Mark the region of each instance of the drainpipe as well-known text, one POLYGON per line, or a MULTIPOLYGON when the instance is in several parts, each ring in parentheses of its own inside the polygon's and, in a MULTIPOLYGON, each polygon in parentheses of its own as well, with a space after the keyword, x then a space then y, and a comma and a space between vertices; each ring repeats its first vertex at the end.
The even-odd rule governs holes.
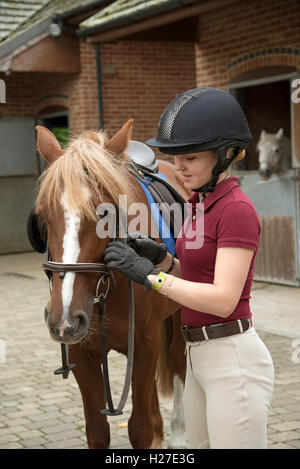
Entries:
POLYGON ((102 84, 102 75, 101 60, 101 56, 100 45, 101 44, 97 43, 95 44, 96 66, 97 82, 98 96, 98 104, 99 122, 100 130, 104 130, 103 109, 103 105, 102 84))

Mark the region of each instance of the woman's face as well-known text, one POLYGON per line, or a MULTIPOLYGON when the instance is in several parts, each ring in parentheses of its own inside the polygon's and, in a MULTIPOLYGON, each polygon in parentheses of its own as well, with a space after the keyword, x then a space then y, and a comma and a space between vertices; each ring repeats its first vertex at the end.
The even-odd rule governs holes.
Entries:
POLYGON ((212 175, 212 171, 217 161, 217 155, 215 151, 206 151, 197 153, 182 155, 175 155, 175 165, 176 169, 180 172, 184 181, 185 187, 191 190, 196 189, 202 186, 210 181, 212 175))

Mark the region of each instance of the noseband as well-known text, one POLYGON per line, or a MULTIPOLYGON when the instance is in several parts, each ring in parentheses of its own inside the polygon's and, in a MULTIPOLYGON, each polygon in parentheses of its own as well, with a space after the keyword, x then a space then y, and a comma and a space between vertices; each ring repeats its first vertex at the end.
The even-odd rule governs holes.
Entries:
MULTIPOLYGON (((106 302, 107 296, 113 292, 116 286, 116 282, 112 270, 102 263, 80 263, 68 264, 47 260, 42 265, 45 272, 49 279, 51 292, 52 286, 52 272, 59 272, 60 277, 63 278, 67 272, 77 272, 81 273, 88 272, 102 272, 98 281, 96 289, 96 294, 94 298, 94 304, 98 303, 98 311, 99 327, 101 339, 102 370, 103 374, 106 400, 108 405, 108 409, 102 409, 101 413, 112 416, 119 415, 123 413, 122 411, 126 403, 130 387, 133 365, 134 343, 134 305, 133 282, 128 279, 128 303, 129 307, 128 344, 128 349, 126 373, 121 399, 117 408, 114 407, 111 394, 108 366, 107 353, 105 324, 106 310, 106 302), (107 283, 106 290, 100 292, 101 287, 107 283)), ((54 371, 54 374, 62 374, 64 379, 68 378, 69 371, 75 367, 75 364, 68 364, 68 350, 65 343, 61 343, 62 367, 54 371)))

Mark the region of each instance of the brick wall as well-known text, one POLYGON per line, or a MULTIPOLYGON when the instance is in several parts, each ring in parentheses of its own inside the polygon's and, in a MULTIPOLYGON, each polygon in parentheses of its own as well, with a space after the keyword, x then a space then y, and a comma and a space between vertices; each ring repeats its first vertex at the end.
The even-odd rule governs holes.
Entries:
POLYGON ((17 116, 28 117, 34 115, 34 90, 29 74, 23 73, 14 74, 7 76, 0 72, 0 79, 4 79, 6 86, 6 103, 0 105, 0 117, 19 117, 17 116))
POLYGON ((99 129, 98 102, 98 94, 97 83, 95 50, 94 46, 81 41, 80 48, 80 53, 81 73, 75 77, 73 81, 69 85, 70 113, 70 126, 71 130, 74 134, 78 134, 86 130, 93 129, 99 129))
MULTIPOLYGON (((179 43, 139 42, 121 41, 113 44, 105 44, 101 46, 101 57, 103 72, 103 114, 105 128, 112 134, 119 129, 124 122, 130 118, 135 120, 133 138, 142 141, 155 135, 159 118, 164 108, 175 95, 184 90, 195 87, 194 44, 179 43), (114 71, 108 75, 104 74, 106 70, 114 71)), ((69 109, 70 125, 72 134, 77 134, 89 129, 99 129, 98 99, 95 50, 95 46, 82 41, 80 49, 81 59, 81 73, 77 75, 68 74, 14 73, 7 77, 0 75, 5 80, 7 89, 7 103, 0 108, 0 117, 27 116, 35 116, 45 107, 63 105, 69 109)))
POLYGON ((199 17, 199 42, 196 46, 196 72, 197 86, 216 86, 225 89, 227 84, 233 77, 258 67, 277 65, 293 66, 300 70, 300 9, 299 0, 245 0, 239 3, 214 11, 203 14, 199 17))
POLYGON ((73 85, 74 75, 69 74, 51 73, 13 73, 9 75, 0 74, 0 78, 4 80, 6 84, 6 104, 0 106, 0 117, 33 117, 37 116, 39 111, 46 107, 58 105, 65 106, 69 106, 69 95, 73 85))
MULTIPOLYGON (((273 65, 286 65, 293 66, 300 70, 300 20, 298 0, 267 0, 263 2, 259 0, 245 1, 199 16, 199 42, 196 46, 196 54, 194 45, 187 43, 125 41, 103 44, 101 48, 101 57, 104 74, 103 79, 103 111, 105 127, 114 132, 130 117, 135 119, 133 138, 144 140, 154 135, 161 112, 169 101, 179 92, 197 86, 211 85, 225 88, 230 80, 240 74, 258 67, 273 65), (110 73, 104 75, 109 67, 110 73)), ((35 116, 49 95, 55 105, 55 95, 65 96, 65 103, 69 107, 71 131, 77 133, 99 126, 98 109, 98 95, 94 46, 83 41, 80 48, 81 60, 81 71, 79 75, 63 74, 15 73, 7 77, 1 74, 7 85, 7 103, 0 106, 0 116, 35 116)))
POLYGON ((103 81, 104 124, 114 130, 129 118, 135 119, 133 138, 142 141, 155 135, 160 115, 168 103, 180 92, 195 87, 194 45, 189 43, 173 43, 120 41, 115 44, 103 44, 101 51, 103 65, 112 65, 115 71, 112 76, 104 76, 103 81))

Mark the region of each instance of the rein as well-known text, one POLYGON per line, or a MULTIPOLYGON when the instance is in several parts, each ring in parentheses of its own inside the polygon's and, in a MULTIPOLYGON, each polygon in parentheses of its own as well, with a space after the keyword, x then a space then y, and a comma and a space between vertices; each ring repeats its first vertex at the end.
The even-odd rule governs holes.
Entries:
MULTIPOLYGON (((101 272, 96 289, 96 294, 94 298, 94 304, 98 303, 98 312, 99 326, 101 341, 101 359, 106 401, 109 408, 102 409, 100 413, 111 416, 121 415, 127 400, 132 376, 134 353, 134 301, 133 282, 128 279, 128 348, 126 374, 121 399, 116 409, 112 399, 109 375, 108 367, 105 320, 106 316, 106 302, 107 296, 115 290, 116 282, 112 270, 102 263, 80 263, 68 264, 50 261, 48 256, 48 260, 42 264, 44 270, 50 281, 50 292, 52 287, 52 272, 59 272, 60 277, 63 278, 66 272, 101 272), (99 292, 101 286, 107 284, 105 292, 99 292)), ((62 374, 64 379, 68 378, 70 370, 74 368, 76 364, 69 364, 68 359, 68 348, 66 344, 61 343, 62 366, 53 372, 55 375, 62 374)))

